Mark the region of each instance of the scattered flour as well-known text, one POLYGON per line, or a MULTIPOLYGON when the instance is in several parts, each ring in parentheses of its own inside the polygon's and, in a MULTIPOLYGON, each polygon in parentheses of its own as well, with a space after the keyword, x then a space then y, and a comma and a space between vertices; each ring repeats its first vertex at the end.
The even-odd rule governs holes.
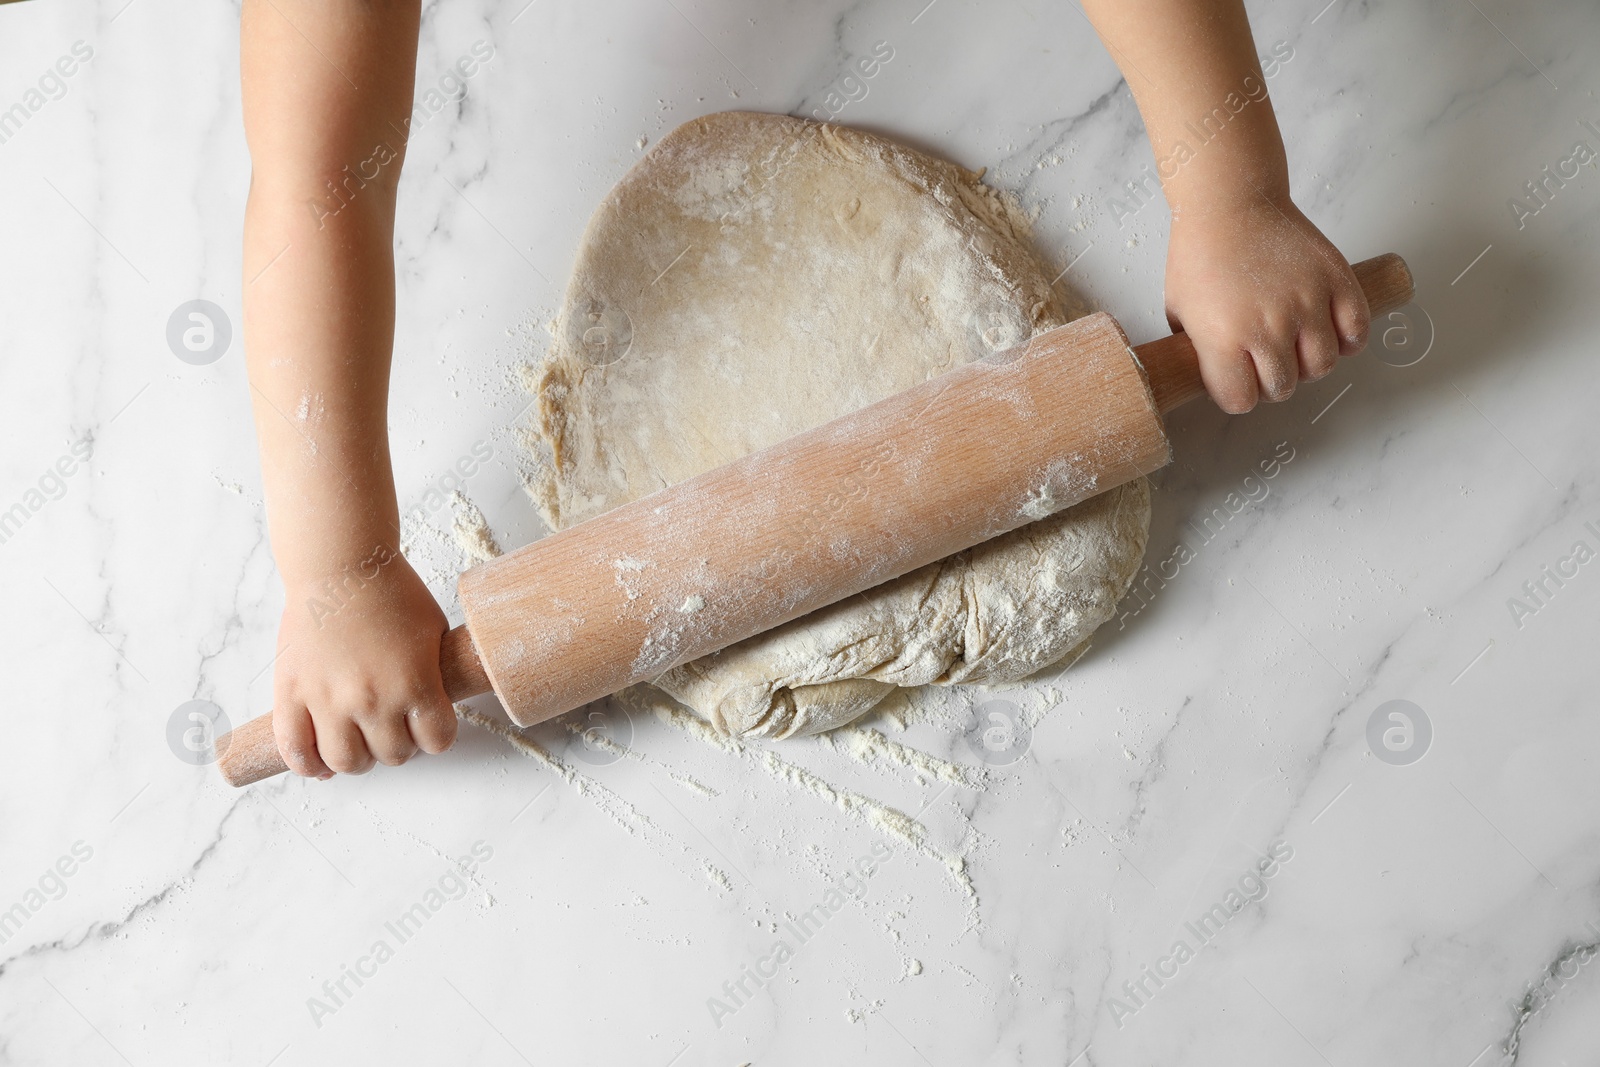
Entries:
POLYGON ((773 777, 804 790, 830 803, 848 815, 866 822, 885 835, 899 841, 916 852, 941 864, 964 895, 967 907, 969 929, 979 923, 978 898, 963 856, 941 849, 927 840, 927 828, 923 823, 881 802, 854 791, 835 787, 818 776, 787 761, 768 750, 761 754, 759 762, 773 777))
POLYGON ((479 507, 458 490, 452 492, 450 498, 455 514, 452 530, 457 548, 468 566, 489 561, 501 555, 501 551, 479 507))
POLYGON ((708 861, 674 839, 645 814, 619 795, 555 757, 541 745, 512 728, 462 705, 456 705, 455 710, 459 719, 499 736, 520 752, 555 773, 581 796, 589 800, 630 835, 641 837, 666 858, 671 859, 674 852, 686 854, 698 860, 695 866, 714 884, 732 888, 725 875, 708 861))
POLYGON ((680 729, 701 741, 728 754, 744 754, 745 746, 735 738, 720 733, 705 720, 689 712, 662 701, 656 701, 651 704, 651 710, 660 721, 680 729))
POLYGON ((672 779, 687 790, 708 798, 714 798, 720 795, 719 791, 700 782, 687 774, 675 772, 671 774, 672 779))
MULTIPOLYGON (((927 827, 916 819, 871 797, 833 785, 818 775, 785 760, 770 750, 756 751, 736 739, 720 733, 699 716, 663 701, 652 701, 651 708, 659 719, 724 752, 750 758, 777 780, 822 799, 846 814, 865 823, 884 835, 907 846, 913 851, 935 861, 944 868, 963 896, 969 929, 979 924, 978 897, 963 856, 941 849, 929 841, 927 827)), ((885 742, 881 750, 887 756, 890 744, 902 752, 907 766, 915 766, 914 751, 889 741, 877 734, 885 742)), ((945 762, 918 752, 933 765, 945 762)))
POLYGON ((578 737, 585 743, 615 757, 631 759, 640 762, 656 762, 638 750, 629 746, 622 745, 598 730, 585 730, 579 722, 569 717, 563 717, 557 720, 568 732, 578 737))
POLYGON ((357 802, 378 829, 380 836, 397 835, 405 838, 443 861, 482 894, 482 905, 485 909, 494 907, 497 902, 490 891, 479 881, 474 872, 462 864, 459 857, 452 856, 430 842, 398 826, 364 801, 357 802))
POLYGON ((970 983, 986 993, 988 992, 988 986, 971 971, 965 967, 958 964, 952 964, 951 969, 967 978, 970 983))
POLYGON ((987 778, 983 768, 963 766, 893 741, 877 730, 865 727, 849 726, 821 736, 859 762, 869 765, 880 760, 913 770, 921 779, 942 781, 952 785, 972 789, 981 787, 987 778))

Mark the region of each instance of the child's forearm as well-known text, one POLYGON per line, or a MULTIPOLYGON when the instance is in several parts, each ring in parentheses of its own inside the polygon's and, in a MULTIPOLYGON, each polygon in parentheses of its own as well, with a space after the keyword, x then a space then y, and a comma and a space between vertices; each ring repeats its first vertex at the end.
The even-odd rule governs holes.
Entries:
POLYGON ((396 188, 411 100, 417 29, 416 4, 247 0, 243 8, 241 65, 245 124, 254 165, 244 238, 244 331, 275 555, 286 586, 312 586, 383 551, 397 551, 399 534, 387 438, 387 392, 394 322, 393 227, 396 188))
POLYGON ((1131 87, 1150 136, 1160 179, 1172 213, 1166 277, 1167 318, 1193 341, 1207 391, 1226 412, 1247 412, 1259 399, 1286 400, 1300 381, 1314 381, 1330 373, 1339 357, 1356 354, 1364 345, 1370 319, 1366 301, 1345 258, 1292 202, 1283 143, 1266 89, 1242 0, 1084 0, 1087 11, 1131 87))
POLYGON ((1166 197, 1175 214, 1236 207, 1241 200, 1288 198, 1288 174, 1282 140, 1266 89, 1243 4, 1238 0, 1083 0, 1086 10, 1129 84, 1146 125, 1166 197))
POLYGON ((256 421, 275 557, 286 586, 314 583, 360 563, 380 545, 395 548, 399 537, 387 439, 386 399, 393 317, 393 300, 388 231, 382 219, 347 220, 336 234, 305 235, 295 207, 252 194, 246 214, 245 264, 265 264, 287 244, 291 250, 255 282, 245 298, 245 331, 256 421))

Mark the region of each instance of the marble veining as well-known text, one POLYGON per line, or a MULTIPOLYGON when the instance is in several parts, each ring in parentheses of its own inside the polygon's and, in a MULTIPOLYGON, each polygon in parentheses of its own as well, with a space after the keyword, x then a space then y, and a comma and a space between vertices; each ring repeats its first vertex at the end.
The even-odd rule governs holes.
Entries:
MULTIPOLYGON (((1600 799, 1594 644, 1600 595, 1600 381, 1594 373, 1600 162, 1547 180, 1581 141, 1600 151, 1599 11, 1582 1, 1252 4, 1258 47, 1294 51, 1269 82, 1300 204, 1352 258, 1399 250, 1419 277, 1418 303, 1374 325, 1374 352, 1282 403, 1231 421, 1198 404, 1171 418, 1175 463, 1158 474, 1147 570, 1086 657, 1014 690, 932 694, 943 717, 889 737, 986 773, 982 786, 958 786, 809 740, 781 751, 796 766, 921 819, 933 848, 964 854, 979 918, 943 865, 762 767, 639 709, 609 719, 614 750, 586 748, 560 723, 527 731, 569 774, 470 724, 450 755, 330 784, 277 779, 239 794, 185 756, 188 702, 208 701, 236 723, 267 710, 280 594, 271 562, 238 331, 241 292, 269 263, 241 263, 240 226, 250 170, 239 121, 237 10, 114 0, 88 6, 0 5, 0 192, 6 205, 0 343, 0 623, 13 685, 0 773, 0 1064, 391 1062, 721 1064, 1578 1064, 1600 1054, 1600 799), (173 310, 196 298, 216 303, 235 328, 230 350, 205 366, 177 360, 165 337, 173 310), (961 725, 1006 703, 1037 717, 1016 761, 984 763, 961 725), (59 83, 39 80, 79 43, 93 54, 59 83), (839 904, 803 939, 789 928, 832 895, 839 904)), ((417 560, 447 609, 455 612, 450 472, 461 456, 490 455, 458 483, 507 545, 544 533, 519 484, 520 366, 537 357, 593 206, 659 136, 694 116, 731 107, 835 116, 987 172, 1034 216, 1036 246, 1068 290, 1117 315, 1136 343, 1161 333, 1166 209, 1129 192, 1151 161, 1130 92, 1075 5, 955 0, 465 2, 427 5, 397 237, 399 305, 392 418, 398 486, 417 560), (842 81, 879 42, 894 54, 869 80, 842 81), (470 79, 444 80, 479 41, 494 53, 470 79)))

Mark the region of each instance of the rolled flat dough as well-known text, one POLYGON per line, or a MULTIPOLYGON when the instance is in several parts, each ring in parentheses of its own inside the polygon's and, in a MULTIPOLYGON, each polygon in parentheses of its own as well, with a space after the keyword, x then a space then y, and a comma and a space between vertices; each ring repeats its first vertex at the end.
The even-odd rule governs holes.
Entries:
MULTIPOLYGON (((546 360, 537 374, 538 414, 527 436, 536 461, 528 486, 552 529, 564 528, 820 424, 1069 320, 1029 245, 1026 220, 974 174, 861 131, 772 115, 735 112, 695 119, 663 138, 608 196, 588 225, 546 360)), ((1039 521, 708 657, 669 670, 654 683, 730 734, 780 737, 829 730, 863 715, 897 686, 1016 681, 1075 652, 1113 611, 1141 563, 1148 532, 1149 488, 1142 478, 1053 516, 1043 501, 1039 521)))

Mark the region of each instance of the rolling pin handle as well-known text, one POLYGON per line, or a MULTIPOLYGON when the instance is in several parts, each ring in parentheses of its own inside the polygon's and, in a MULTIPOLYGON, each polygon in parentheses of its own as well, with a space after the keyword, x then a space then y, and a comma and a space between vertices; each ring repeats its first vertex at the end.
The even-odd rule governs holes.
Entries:
MULTIPOLYGON (((223 777, 230 785, 241 787, 284 773, 289 769, 277 748, 270 712, 257 717, 218 739, 215 746, 218 767, 223 777)), ((489 691, 490 685, 469 632, 464 625, 447 631, 441 640, 440 667, 447 695, 453 701, 489 691)))
MULTIPOLYGON (((1178 333, 1139 346, 1133 351, 1146 371, 1153 395, 1161 412, 1166 413, 1205 394, 1196 353, 1186 334, 1178 333)), ((1410 302, 1414 295, 1414 281, 1408 266, 1398 254, 1388 253, 1354 264, 1352 268, 1367 299, 1373 320, 1410 302)))

